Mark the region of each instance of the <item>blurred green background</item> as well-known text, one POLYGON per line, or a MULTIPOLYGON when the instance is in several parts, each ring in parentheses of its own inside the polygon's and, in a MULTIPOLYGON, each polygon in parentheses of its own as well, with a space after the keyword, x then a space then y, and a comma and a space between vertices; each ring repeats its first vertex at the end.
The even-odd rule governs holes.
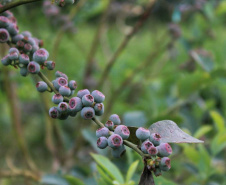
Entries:
MULTIPOLYGON (((226 1, 209 0, 179 1, 160 0, 155 3, 149 18, 140 29, 132 38, 111 69, 109 75, 104 84, 100 89, 105 95, 105 116, 99 118, 104 123, 110 114, 119 114, 124 124, 130 126, 142 126, 148 128, 151 124, 161 120, 172 120, 177 123, 182 130, 199 139, 203 140, 205 144, 173 144, 172 167, 170 171, 155 179, 156 184, 169 185, 173 184, 190 185, 226 185, 226 76, 226 1)), ((35 79, 30 76, 26 78, 20 76, 16 69, 4 67, 0 65, 0 170, 14 168, 27 169, 24 156, 15 133, 13 124, 15 116, 11 114, 9 95, 5 87, 11 83, 13 93, 18 104, 17 117, 17 122, 22 124, 22 134, 28 149, 29 154, 41 173, 42 177, 42 184, 73 185, 85 183, 89 185, 122 184, 127 185, 138 184, 143 167, 142 160, 136 153, 128 149, 125 156, 120 159, 114 159, 111 155, 109 149, 99 150, 96 146, 95 125, 90 121, 84 121, 79 116, 62 121, 48 119, 47 108, 54 106, 51 102, 51 95, 47 93, 39 94, 35 88, 35 79)), ((77 5, 66 6, 58 12, 57 8, 47 11, 43 6, 43 2, 24 5, 12 10, 18 21, 20 32, 28 30, 36 37, 44 41, 44 47, 50 52, 50 58, 56 62, 56 69, 67 74, 69 78, 77 81, 78 89, 87 88, 91 90, 95 89, 108 62, 127 34, 131 31, 143 12, 148 0, 113 0, 107 10, 106 19, 103 23, 99 40, 96 44, 97 51, 92 60, 91 73, 84 77, 87 61, 87 57, 102 18, 107 6, 107 0, 80 0, 77 5)), ((0 178, 0 185, 7 185, 40 184, 35 182, 21 178, 0 178)), ((54 72, 48 72, 47 76, 53 81, 54 72)))

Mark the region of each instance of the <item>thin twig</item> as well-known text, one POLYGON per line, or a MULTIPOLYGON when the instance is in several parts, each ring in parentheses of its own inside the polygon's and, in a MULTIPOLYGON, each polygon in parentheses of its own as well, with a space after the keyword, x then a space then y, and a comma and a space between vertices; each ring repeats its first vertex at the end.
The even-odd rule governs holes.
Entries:
POLYGON ((154 4, 155 0, 151 0, 149 4, 148 4, 146 9, 139 20, 135 25, 129 34, 127 34, 117 49, 113 55, 110 59, 102 74, 98 84, 98 89, 101 89, 104 83, 108 76, 111 69, 122 52, 126 47, 133 36, 139 31, 143 24, 148 18, 151 12, 151 10, 154 4))

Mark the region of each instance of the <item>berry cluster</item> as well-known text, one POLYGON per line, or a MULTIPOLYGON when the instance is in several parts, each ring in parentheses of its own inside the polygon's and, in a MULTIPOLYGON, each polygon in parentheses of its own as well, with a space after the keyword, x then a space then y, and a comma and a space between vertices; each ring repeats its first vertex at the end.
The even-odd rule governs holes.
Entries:
POLYGON ((108 145, 111 149, 112 147, 112 153, 113 157, 121 157, 125 152, 125 147, 123 143, 123 140, 125 140, 129 138, 130 134, 130 132, 128 128, 124 125, 120 125, 121 121, 118 115, 116 114, 114 114, 110 116, 109 120, 105 123, 105 127, 100 128, 96 131, 96 135, 98 139, 97 142, 97 146, 101 149, 103 149, 107 147, 108 145))
POLYGON ((150 134, 150 131, 147 129, 141 127, 137 129, 136 133, 136 137, 140 140, 142 141, 141 147, 140 147, 142 152, 147 155, 151 158, 147 160, 147 166, 149 170, 153 171, 156 176, 157 176, 161 175, 161 171, 168 171, 171 167, 170 163, 170 159, 168 157, 171 153, 172 155, 172 150, 171 146, 167 143, 165 143, 161 142, 161 137, 159 134, 155 133, 150 134))
POLYGON ((72 22, 69 17, 70 16, 64 15, 62 14, 59 7, 54 4, 52 4, 49 0, 48 2, 47 0, 43 2, 43 11, 45 15, 53 26, 60 27, 65 31, 69 32, 70 33, 74 33, 76 30, 73 23, 72 22))

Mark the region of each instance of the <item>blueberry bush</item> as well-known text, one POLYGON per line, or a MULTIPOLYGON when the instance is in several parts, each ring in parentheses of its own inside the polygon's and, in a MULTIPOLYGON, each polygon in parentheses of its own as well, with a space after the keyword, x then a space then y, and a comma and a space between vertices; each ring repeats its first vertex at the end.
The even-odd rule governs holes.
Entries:
MULTIPOLYGON (((2 182, 6 184, 15 183, 68 185, 92 184, 94 178, 97 184, 134 184, 145 185, 182 183, 184 174, 179 162, 171 171, 171 159, 176 161, 175 157, 187 159, 183 163, 188 170, 199 173, 202 177, 195 179, 195 174, 184 181, 185 184, 210 184, 216 182, 209 180, 213 177, 217 179, 217 175, 221 174, 220 170, 211 171, 211 158, 221 157, 226 145, 224 119, 219 112, 224 111, 223 107, 218 111, 214 110, 214 103, 208 99, 214 83, 219 83, 224 76, 225 69, 213 68, 213 57, 209 52, 201 48, 196 49, 196 45, 202 47, 204 37, 195 34, 194 40, 182 36, 181 29, 178 23, 190 13, 202 12, 207 20, 214 20, 213 8, 217 6, 219 12, 224 11, 224 5, 213 2, 198 1, 185 4, 172 1, 170 6, 153 0, 136 3, 123 3, 119 1, 79 1, 69 0, 43 1, 43 12, 35 7, 33 17, 37 12, 47 18, 46 22, 50 27, 50 33, 57 29, 56 37, 53 33, 47 42, 49 36, 42 37, 43 32, 36 38, 34 29, 29 31, 19 30, 20 22, 24 19, 23 15, 17 17, 18 12, 12 13, 11 9, 20 5, 20 14, 24 5, 28 3, 31 9, 35 0, 25 0, 23 1, 2 1, 0 9, 0 35, 3 78, 3 84, 10 108, 16 142, 22 154, 16 154, 26 163, 20 168, 14 166, 21 163, 6 157, 4 165, 8 169, 0 171, 0 178, 4 179, 13 178, 2 182), (15 77, 21 74, 20 86, 24 87, 22 77, 35 81, 37 91, 40 92, 41 106, 47 115, 44 119, 46 133, 41 135, 40 140, 45 134, 47 150, 51 153, 51 157, 39 157, 41 168, 33 160, 27 144, 31 133, 27 132, 28 138, 24 133, 21 120, 27 120, 20 116, 15 81, 11 77, 12 73, 15 77), (127 63, 119 65, 121 72, 113 71, 116 77, 111 76, 111 72, 131 40, 147 23, 149 16, 161 16, 161 10, 172 16, 166 32, 162 32, 160 38, 155 38, 147 58, 141 62, 133 64, 127 63), (100 16, 100 20, 84 65, 68 63, 65 51, 60 52, 59 47, 61 42, 71 51, 72 58, 76 58, 71 47, 68 43, 75 42, 81 56, 87 49, 78 39, 80 31, 76 32, 79 27, 75 28, 73 18, 78 10, 82 10, 77 19, 78 25, 82 20, 89 21, 96 21, 95 16, 100 16), (173 61, 182 50, 177 44, 183 45, 183 53, 189 60, 179 65, 179 70, 186 71, 180 76, 169 75, 161 77, 162 81, 159 85, 158 80, 152 85, 147 87, 146 91, 151 93, 153 97, 142 94, 139 89, 142 82, 146 83, 162 70, 169 74, 176 71, 173 65, 164 70, 165 60, 173 61), (107 21, 115 21, 124 34, 122 41, 115 51, 110 51, 108 41, 103 35, 106 28, 111 26, 107 21), (217 133, 208 145, 208 150, 202 145, 194 145, 189 143, 203 143, 205 134, 212 130, 213 126, 197 126, 198 118, 194 119, 198 113, 205 115, 207 109, 209 113, 208 119, 212 119, 216 125, 217 133), (142 102, 138 106, 147 107, 147 114, 151 113, 147 124, 147 118, 142 112, 120 113, 136 104, 137 100, 142 102), (98 45, 102 45, 102 58, 106 58, 108 62, 99 64, 106 66, 100 70, 96 65, 95 56, 98 50, 98 45), (196 123, 192 129, 193 133, 179 127, 174 121, 181 121, 183 115, 186 125, 188 121, 196 123), (91 168, 90 156, 94 159, 96 172, 93 177, 89 177, 87 170, 84 166, 89 163, 91 168), (50 164, 48 160, 52 161, 52 174, 44 170, 50 164), (175 180, 161 177, 174 172, 175 180), (91 153, 87 143, 98 153, 103 155, 91 153), (201 107, 205 107, 202 111, 192 105, 196 103, 201 107), (58 125, 58 121, 66 124, 65 129, 62 134, 63 125, 58 125), (174 104, 165 110, 166 102, 174 104), (95 123, 96 127, 86 125, 91 121, 95 123), (127 174, 123 177, 122 172, 126 166, 127 174), (142 169, 142 174, 136 173, 136 168, 142 169), (127 26, 125 21, 131 21, 133 25, 127 26), (75 130, 75 142, 71 141, 73 137, 73 130, 75 130), (181 78, 175 86, 174 82, 176 78, 181 78), (62 41, 64 34, 68 37, 66 41, 62 41), (76 77, 75 73, 81 73, 75 78, 70 79, 71 76, 76 77), (188 143, 178 146, 173 143, 188 143), (175 149, 174 158, 169 158, 175 149), (52 50, 48 49, 48 44, 53 46, 52 50), (119 78, 125 72, 124 80, 119 78), (21 182, 14 179, 23 177, 21 182), (117 166, 108 159, 113 159, 117 166), (163 54, 162 60, 160 55, 165 52, 167 56, 163 54), (178 155, 183 148, 182 156, 178 155), (125 100, 129 104, 122 105, 125 100), (111 114, 114 110, 119 114, 111 114), (153 67, 151 73, 147 70, 153 67), (76 120, 76 125, 71 124, 76 120), (168 120, 159 121, 163 118, 168 120), (107 155, 110 150, 111 156, 107 155)), ((25 93, 24 100, 37 99, 38 95, 32 96, 35 88, 28 86, 17 90, 25 93)), ((138 51, 142 47, 142 43, 123 59, 130 61, 134 51, 137 56, 136 60, 142 58, 138 51)), ((36 122, 41 124, 40 111, 34 106, 36 122)), ((41 23, 36 24, 40 24, 39 33, 47 29, 41 23)), ((219 183, 225 182, 225 178, 219 177, 219 183)), ((203 20, 198 16, 196 25, 203 20)), ((82 36, 85 41, 87 32, 82 36)), ((38 149, 33 156, 38 156, 38 149)), ((27 111, 33 113, 28 106, 27 111)), ((38 125, 36 131, 41 131, 38 125)), ((211 30, 207 30, 211 37, 211 30)), ((31 132, 36 132, 34 127, 31 132)), ((29 28, 29 22, 25 27, 29 28)))

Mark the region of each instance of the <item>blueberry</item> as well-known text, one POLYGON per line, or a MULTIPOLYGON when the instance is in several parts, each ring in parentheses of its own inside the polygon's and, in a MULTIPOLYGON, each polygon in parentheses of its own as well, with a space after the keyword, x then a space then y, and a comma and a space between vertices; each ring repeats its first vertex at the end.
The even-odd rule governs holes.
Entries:
POLYGON ((161 143, 158 147, 157 145, 158 152, 158 156, 163 157, 168 157, 171 153, 172 155, 172 150, 171 146, 167 143, 161 143))
POLYGON ((161 136, 160 135, 156 133, 152 133, 149 138, 150 141, 156 146, 160 144, 161 136))
POLYGON ((76 90, 77 86, 77 82, 74 80, 70 80, 72 81, 69 81, 68 85, 71 90, 76 90))
POLYGON ((69 96, 71 93, 71 91, 69 87, 67 86, 61 86, 59 89, 59 93, 63 96, 69 96))
POLYGON ((22 76, 26 77, 29 73, 28 74, 27 66, 22 67, 20 68, 20 72, 21 76, 22 76))
POLYGON ((19 63, 21 64, 28 65, 29 63, 29 56, 25 54, 21 54, 19 57, 19 63))
POLYGON ((117 125, 121 124, 121 121, 118 115, 116 114, 114 114, 110 116, 109 119, 110 120, 115 124, 113 125, 117 125))
POLYGON ((63 102, 63 96, 60 94, 54 94, 52 97, 52 101, 54 104, 58 104, 62 102, 63 102))
POLYGON ((18 60, 19 58, 19 54, 16 52, 13 52, 9 53, 9 59, 12 60, 18 60))
POLYGON ((96 103, 94 107, 95 113, 95 115, 99 116, 103 115, 104 111, 104 104, 102 103, 96 103))
POLYGON ((9 54, 14 53, 16 52, 19 56, 19 50, 18 49, 13 47, 14 48, 10 48, 8 52, 9 54))
POLYGON ((56 107, 52 107, 51 109, 50 107, 49 113, 50 117, 55 119, 59 117, 59 112, 56 107))
POLYGON ((147 154, 148 153, 148 149, 153 146, 154 146, 153 143, 152 143, 148 140, 147 140, 143 142, 141 146, 141 151, 142 149, 143 153, 147 154))
POLYGON ((127 126, 123 125, 120 125, 116 127, 114 131, 114 133, 119 135, 123 138, 121 139, 128 139, 130 135, 130 132, 127 126))
POLYGON ((123 140, 121 136, 117 134, 112 134, 108 139, 108 144, 111 148, 115 149, 120 147, 121 145, 122 147, 123 141, 123 140))
POLYGON ((105 137, 99 137, 97 140, 97 147, 101 149, 103 149, 107 147, 108 145, 108 139, 105 137))
POLYGON ((23 48, 25 44, 22 40, 20 40, 16 42, 16 46, 20 48, 23 48))
POLYGON ((78 111, 82 110, 82 103, 81 99, 77 97, 74 97, 70 99, 69 104, 69 108, 74 111, 78 112, 78 111))
POLYGON ((136 131, 136 137, 141 140, 144 141, 150 137, 150 131, 149 130, 142 127, 139 127, 136 131))
POLYGON ((81 112, 81 114, 82 118, 87 119, 92 119, 95 115, 94 109, 91 107, 84 107, 81 112))
POLYGON ((31 50, 32 53, 36 52, 39 48, 39 46, 35 45, 33 46, 32 47, 32 52, 31 50))
POLYGON ((46 60, 47 60, 48 56, 48 55, 45 50, 41 49, 38 49, 38 50, 34 52, 33 56, 33 60, 37 62, 38 62, 38 63, 43 65, 46 60))
POLYGON ((104 136, 104 137, 108 137, 109 135, 109 129, 105 127, 102 127, 96 130, 96 135, 98 138, 104 136))
POLYGON ((11 60, 9 59, 9 55, 4 56, 1 60, 2 64, 6 66, 11 64, 11 60))
POLYGON ((64 77, 60 77, 56 79, 53 84, 56 89, 59 90, 60 87, 63 86, 67 86, 68 84, 68 83, 67 79, 63 78, 64 77))
POLYGON ((39 73, 40 71, 40 65, 37 63, 33 61, 32 61, 28 64, 27 68, 30 73, 35 74, 39 73))
POLYGON ((36 42, 34 38, 30 37, 28 37, 27 42, 32 46, 36 45, 36 42))
POLYGON ((79 90, 77 93, 77 97, 81 98, 81 100, 83 96, 91 93, 90 92, 88 89, 82 89, 83 90, 79 90))
POLYGON ((68 80, 68 79, 67 75, 59 71, 56 71, 55 76, 58 77, 62 77, 68 80))
POLYGON ((73 110, 69 109, 69 114, 71 117, 75 117, 77 114, 77 112, 73 110))
POLYGON ((10 22, 8 18, 4 16, 0 16, 0 27, 6 28, 10 23, 10 22))
POLYGON ((25 37, 21 34, 19 34, 13 37, 12 38, 12 43, 16 44, 16 43, 24 38, 25 37))
POLYGON ((168 171, 171 167, 171 162, 170 158, 166 157, 163 157, 161 160, 160 165, 159 166, 162 171, 168 171))
POLYGON ((6 29, 2 28, 0 28, 0 43, 4 43, 8 41, 10 37, 8 31, 6 29))
POLYGON ((92 95, 88 94, 86 96, 85 94, 82 98, 82 100, 83 106, 84 106, 88 107, 93 105, 94 101, 94 99, 92 95))
MULTIPOLYGON (((110 130, 114 130, 114 123, 110 120, 108 120, 105 124, 106 127, 110 130)), ((94 106, 94 108, 95 108, 95 107, 94 106)))
POLYGON ((66 120, 67 119, 69 115, 68 112, 63 112, 65 113, 60 113, 59 117, 57 118, 61 120, 66 120))
POLYGON ((39 81, 36 85, 36 87, 37 91, 41 92, 45 92, 48 88, 48 85, 43 81, 39 81))
POLYGON ((103 102, 105 98, 104 94, 97 90, 95 90, 90 94, 94 97, 94 101, 97 103, 102 103, 103 102))
POLYGON ((32 45, 28 43, 27 42, 24 46, 24 51, 26 52, 30 52, 32 49, 32 45))
POLYGON ((66 113, 68 110, 68 104, 66 102, 62 102, 58 104, 58 108, 57 106, 59 112, 62 113, 66 113))
POLYGON ((112 156, 116 158, 122 157, 123 155, 126 151, 125 147, 123 146, 125 145, 121 145, 120 147, 113 149, 112 150, 112 156))
POLYGON ((32 37, 32 34, 28 31, 23 31, 21 34, 25 37, 32 37))
POLYGON ((46 61, 45 63, 48 70, 53 70, 55 67, 55 62, 51 61, 46 61))
POLYGON ((18 26, 16 24, 10 23, 7 27, 7 29, 11 36, 14 36, 18 34, 19 32, 18 26))
POLYGON ((160 168, 155 168, 154 171, 154 175, 157 177, 162 175, 161 170, 160 168))
POLYGON ((158 152, 158 149, 154 146, 150 146, 152 147, 149 147, 147 151, 149 155, 150 154, 152 156, 156 156, 158 152))

